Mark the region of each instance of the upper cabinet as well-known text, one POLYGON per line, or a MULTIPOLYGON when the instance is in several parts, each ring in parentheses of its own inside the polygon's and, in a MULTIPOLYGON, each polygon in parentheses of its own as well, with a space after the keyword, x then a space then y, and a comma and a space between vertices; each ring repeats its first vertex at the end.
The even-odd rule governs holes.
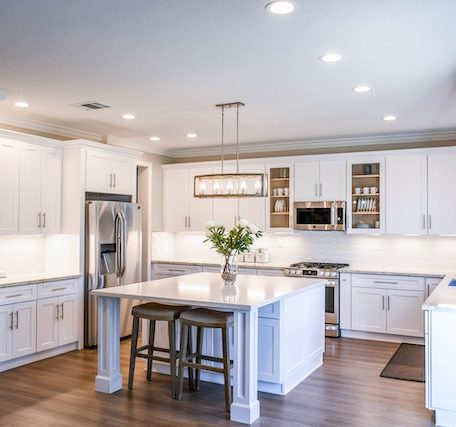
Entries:
POLYGON ((28 144, 22 144, 20 152, 19 179, 19 232, 23 234, 50 233, 54 233, 59 232, 60 228, 61 208, 61 153, 60 149, 28 144))
POLYGON ((17 142, 1 139, 0 140, 0 225, 0 234, 14 234, 18 232, 18 210, 19 164, 20 150, 17 142))
POLYGON ((130 195, 135 193, 136 164, 135 159, 129 157, 121 156, 112 153, 108 151, 89 148, 86 153, 86 181, 85 185, 86 191, 107 193, 122 194, 130 195))
POLYGON ((294 195, 295 201, 342 201, 346 200, 346 160, 325 160, 323 161, 295 161, 294 176, 295 184, 294 195))
POLYGON ((386 232, 390 234, 426 234, 428 221, 427 214, 427 157, 424 155, 395 155, 386 157, 386 232))

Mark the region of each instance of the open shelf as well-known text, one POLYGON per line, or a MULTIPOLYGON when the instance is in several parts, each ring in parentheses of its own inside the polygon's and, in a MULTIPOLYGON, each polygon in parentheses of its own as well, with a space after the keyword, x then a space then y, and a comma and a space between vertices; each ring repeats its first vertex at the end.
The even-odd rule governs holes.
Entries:
POLYGON ((269 182, 269 190, 270 194, 269 199, 269 225, 271 229, 286 229, 291 227, 290 205, 291 201, 290 177, 291 167, 274 167, 269 170, 270 181, 269 182), (283 200, 285 206, 280 202, 282 208, 287 210, 284 212, 275 212, 276 208, 276 204, 279 200, 283 200), (289 195, 273 195, 279 188, 281 192, 287 191, 289 195))
POLYGON ((381 195, 378 193, 374 193, 376 194, 352 194, 353 197, 362 197, 366 198, 373 197, 378 197, 381 195))
POLYGON ((288 177, 284 178, 285 177, 281 177, 277 178, 271 178, 271 181, 289 181, 289 178, 288 177))
POLYGON ((353 180, 354 179, 371 178, 380 178, 380 175, 378 174, 366 174, 362 175, 352 175, 353 180))
POLYGON ((289 212, 271 212, 271 215, 289 215, 289 212))
POLYGON ((360 211, 362 212, 352 212, 353 215, 378 215, 381 213, 379 212, 364 212, 360 211))
POLYGON ((279 198, 277 199, 283 198, 287 198, 291 197, 289 195, 285 196, 274 196, 272 195, 269 197, 274 198, 279 198))

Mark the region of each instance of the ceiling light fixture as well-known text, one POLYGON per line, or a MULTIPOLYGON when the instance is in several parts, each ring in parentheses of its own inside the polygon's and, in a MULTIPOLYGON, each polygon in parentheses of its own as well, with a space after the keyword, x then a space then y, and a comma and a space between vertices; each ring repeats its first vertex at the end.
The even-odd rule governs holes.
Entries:
POLYGON ((195 133, 190 132, 189 134, 188 132, 186 136, 188 136, 186 137, 192 139, 197 138, 198 135, 195 133))
POLYGON ((231 102, 233 103, 217 104, 216 107, 221 109, 221 173, 195 176, 194 181, 194 197, 199 198, 258 197, 267 197, 267 175, 263 173, 239 173, 239 108, 246 105, 241 102, 231 102), (225 109, 236 108, 236 173, 224 173, 224 123, 225 109))
POLYGON ((353 88, 353 91, 357 93, 367 93, 371 91, 373 89, 369 86, 365 85, 360 85, 353 88))
POLYGON ((127 120, 131 120, 135 119, 135 116, 133 114, 129 113, 126 113, 122 115, 122 118, 127 120))
POLYGON ((278 1, 273 1, 267 4, 266 6, 266 10, 271 13, 274 14, 280 15, 284 15, 292 13, 294 11, 296 7, 292 2, 283 0, 276 0, 278 1))
POLYGON ((394 121, 398 118, 394 115, 390 114, 391 115, 385 115, 383 118, 384 121, 394 121))
POLYGON ((328 53, 323 55, 319 58, 319 59, 324 62, 331 63, 339 62, 343 57, 340 54, 336 53, 328 53))
POLYGON ((19 108, 26 108, 30 107, 30 104, 24 101, 18 101, 14 103, 15 106, 19 108))
POLYGON ((156 136, 152 136, 151 138, 150 136, 150 140, 155 142, 160 141, 160 137, 156 136))

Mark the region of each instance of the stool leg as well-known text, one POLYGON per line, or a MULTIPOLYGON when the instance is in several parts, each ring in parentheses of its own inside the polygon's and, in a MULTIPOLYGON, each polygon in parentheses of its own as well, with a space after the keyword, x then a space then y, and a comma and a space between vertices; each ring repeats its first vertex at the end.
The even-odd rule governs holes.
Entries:
POLYGON ((176 396, 176 339, 175 324, 175 320, 168 322, 169 345, 170 363, 171 387, 171 393, 173 398, 177 397, 176 396))
POLYGON ((179 369, 178 386, 178 390, 176 394, 176 399, 181 400, 182 398, 183 390, 184 372, 184 368, 183 364, 186 359, 186 351, 188 344, 188 325, 184 323, 181 323, 181 331, 180 348, 179 369))
POLYGON ((156 321, 154 320, 150 320, 149 323, 149 339, 148 356, 149 356, 147 360, 147 381, 151 381, 152 369, 153 359, 152 361, 155 335, 155 331, 156 321))
MULTIPOLYGON (((193 354, 193 345, 192 330, 192 326, 188 324, 188 352, 190 355, 193 354)), ((194 369, 190 367, 188 367, 189 388, 193 392, 195 388, 194 385, 194 374, 193 376, 194 369)), ((190 358, 191 362, 194 362, 193 358, 190 358)))
MULTIPOLYGON (((202 351, 204 336, 204 328, 198 326, 197 331, 197 353, 196 362, 197 364, 201 364, 201 359, 202 351)), ((200 390, 200 378, 201 370, 199 369, 195 369, 195 390, 198 391, 200 390)))
POLYGON ((128 389, 132 389, 133 385, 136 355, 137 344, 138 340, 139 318, 135 316, 133 318, 133 324, 131 344, 130 361, 129 372, 128 389))
POLYGON ((225 397, 226 411, 230 414, 231 398, 231 394, 230 373, 230 359, 228 351, 229 347, 229 336, 227 328, 222 328, 223 355, 224 380, 225 393, 225 397))

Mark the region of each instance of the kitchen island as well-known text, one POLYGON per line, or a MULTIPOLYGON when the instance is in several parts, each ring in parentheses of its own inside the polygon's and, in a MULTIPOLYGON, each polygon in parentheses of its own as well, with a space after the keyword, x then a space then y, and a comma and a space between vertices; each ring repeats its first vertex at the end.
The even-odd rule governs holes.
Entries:
POLYGON ((96 379, 96 390, 105 393, 114 393, 122 388, 122 378, 120 372, 119 314, 120 298, 124 298, 170 304, 180 304, 234 312, 234 324, 232 339, 231 357, 234 361, 233 378, 233 401, 231 407, 231 420, 249 424, 255 421, 260 415, 260 407, 258 399, 258 352, 262 345, 258 341, 258 318, 261 311, 280 313, 280 331, 281 339, 276 341, 280 347, 279 353, 282 359, 281 372, 282 381, 290 383, 283 388, 283 395, 321 365, 324 348, 324 325, 325 293, 324 280, 319 279, 257 276, 244 275, 237 278, 235 295, 232 288, 223 288, 219 273, 198 273, 187 275, 91 291, 98 296, 98 373, 96 379))

